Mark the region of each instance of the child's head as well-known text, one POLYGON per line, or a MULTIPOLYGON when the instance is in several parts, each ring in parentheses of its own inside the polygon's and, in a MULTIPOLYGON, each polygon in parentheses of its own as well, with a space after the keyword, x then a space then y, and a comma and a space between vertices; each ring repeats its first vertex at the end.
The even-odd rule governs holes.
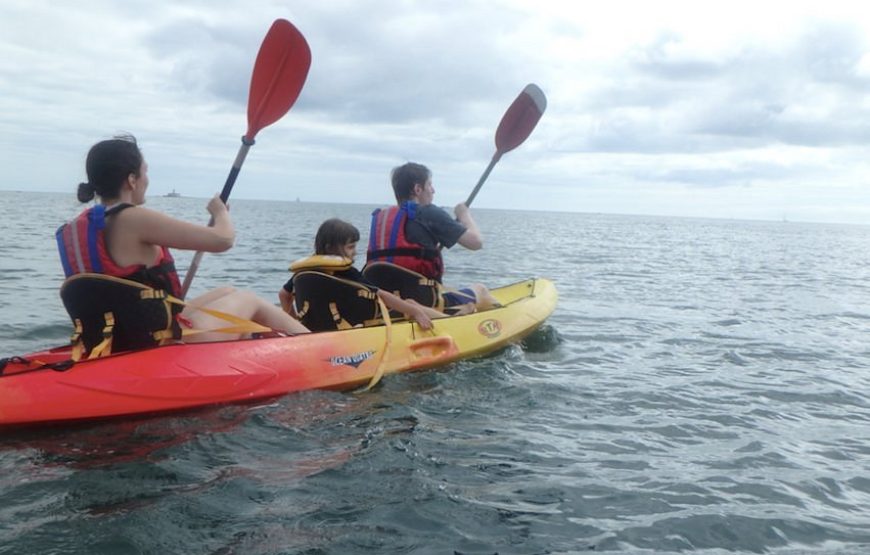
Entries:
POLYGON ((409 162, 400 166, 394 168, 391 173, 391 182, 397 202, 401 204, 403 202, 411 199, 417 185, 423 189, 432 176, 431 172, 425 165, 409 162))
POLYGON ((323 222, 320 226, 316 234, 315 241, 315 254, 320 255, 335 255, 342 256, 353 259, 356 252, 356 245, 360 238, 359 230, 351 224, 337 218, 332 218, 323 222))

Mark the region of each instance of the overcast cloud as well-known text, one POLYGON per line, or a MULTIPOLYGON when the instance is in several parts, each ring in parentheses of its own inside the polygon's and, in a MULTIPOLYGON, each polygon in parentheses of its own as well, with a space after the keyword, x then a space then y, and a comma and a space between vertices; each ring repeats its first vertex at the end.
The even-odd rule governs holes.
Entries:
POLYGON ((442 2, 214 0, 210 1, 5 0, 0 6, 0 189, 72 192, 83 176, 83 159, 91 144, 121 131, 136 134, 151 167, 151 195, 177 190, 187 196, 209 196, 221 188, 244 132, 248 84, 256 52, 273 19, 293 21, 312 47, 312 69, 298 102, 284 118, 261 132, 234 189, 233 197, 371 203, 391 202, 388 170, 408 160, 423 162, 435 171, 436 203, 449 206, 464 199, 494 154, 493 132, 506 108, 527 83, 536 82, 548 96, 548 110, 528 141, 500 161, 476 201, 476 207, 762 219, 870 223, 870 95, 870 10, 857 2, 661 2, 449 1, 442 2))

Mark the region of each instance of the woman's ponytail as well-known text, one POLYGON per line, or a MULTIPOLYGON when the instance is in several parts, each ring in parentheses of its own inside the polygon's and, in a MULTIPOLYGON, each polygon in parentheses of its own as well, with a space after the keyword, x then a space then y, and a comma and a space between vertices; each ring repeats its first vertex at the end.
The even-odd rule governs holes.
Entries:
POLYGON ((95 195, 95 187, 88 182, 82 182, 78 184, 77 197, 80 203, 85 203, 89 202, 94 199, 95 195))

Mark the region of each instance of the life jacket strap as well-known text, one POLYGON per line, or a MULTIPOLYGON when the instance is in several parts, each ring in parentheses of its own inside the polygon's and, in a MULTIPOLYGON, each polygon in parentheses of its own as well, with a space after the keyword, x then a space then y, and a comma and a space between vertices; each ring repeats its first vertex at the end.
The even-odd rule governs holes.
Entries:
MULTIPOLYGON (((106 312, 103 317, 104 319, 104 326, 102 330, 103 339, 89 351, 87 358, 88 360, 110 355, 111 351, 112 340, 115 323, 114 314, 111 312, 106 312)), ((70 340, 72 347, 71 359, 75 362, 80 361, 85 353, 85 345, 82 337, 83 327, 81 320, 77 318, 74 321, 74 330, 70 340)))
POLYGON ((308 312, 310 308, 310 304, 308 300, 304 300, 302 306, 296 310, 298 319, 301 321, 308 312))
POLYGON ((234 334, 255 333, 269 333, 275 331, 271 328, 232 314, 216 310, 189 304, 163 291, 157 291, 158 294, 162 294, 167 302, 200 311, 235 325, 210 329, 182 329, 182 337, 190 336, 208 332, 234 334))
POLYGON ((103 340, 92 349, 91 350, 88 359, 94 359, 111 354, 112 341, 115 322, 114 315, 111 311, 104 313, 104 320, 105 324, 102 331, 103 336, 103 340))
POLYGON ((347 320, 342 317, 338 310, 336 302, 329 302, 328 306, 334 322, 335 322, 336 328, 339 330, 349 329, 353 327, 347 320))
POLYGON ((386 370, 386 365, 389 359, 389 355, 392 344, 392 322, 389 311, 381 297, 377 297, 377 301, 381 311, 385 328, 385 343, 379 363, 373 376, 363 391, 367 391, 374 387, 379 382, 386 370))
POLYGON ((74 330, 71 336, 70 341, 72 349, 71 357, 73 361, 77 361, 81 359, 84 349, 84 344, 82 338, 83 326, 80 319, 76 318, 74 321, 74 330))
POLYGON ((396 247, 394 248, 389 248, 373 250, 368 253, 368 259, 370 260, 400 256, 407 256, 427 260, 435 260, 440 256, 440 252, 434 249, 430 249, 423 247, 396 247))
POLYGON ((377 293, 369 289, 365 288, 361 288, 357 290, 357 296, 366 299, 371 300, 375 300, 377 297, 377 293))

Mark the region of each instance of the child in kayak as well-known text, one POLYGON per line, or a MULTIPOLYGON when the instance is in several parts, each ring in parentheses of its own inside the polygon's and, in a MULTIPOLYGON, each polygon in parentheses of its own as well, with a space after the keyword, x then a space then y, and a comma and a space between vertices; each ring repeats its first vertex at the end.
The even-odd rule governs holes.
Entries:
MULTIPOLYGON (((387 291, 379 289, 366 281, 359 270, 352 266, 360 236, 359 231, 355 226, 337 218, 332 218, 323 222, 318 229, 315 239, 315 255, 294 264, 294 267, 303 267, 308 259, 313 267, 334 265, 333 269, 326 270, 336 277, 363 285, 375 292, 388 308, 404 314, 407 318, 416 321, 424 330, 432 329, 432 319, 444 317, 443 313, 410 300, 403 299, 387 291)), ((279 298, 282 308, 289 314, 296 316, 294 304, 294 280, 292 276, 279 291, 279 298)))
MULTIPOLYGON (((192 224, 143 207, 146 191, 149 185, 148 167, 134 137, 128 135, 98 142, 89 151, 86 161, 87 182, 78 186, 78 200, 84 203, 99 197, 99 203, 59 229, 57 239, 65 274, 69 278, 78 274, 102 274, 137 282, 176 297, 181 297, 181 287, 169 248, 209 252, 224 252, 234 245, 235 231, 226 206, 217 195, 209 201, 206 208, 213 218, 213 226, 192 224)), ((209 309, 254 322, 275 330, 292 334, 307 333, 306 328, 279 308, 250 292, 228 287, 221 287, 189 300, 176 318, 182 327, 209 330, 226 326, 226 320, 196 308, 209 309)), ((235 339, 248 335, 244 333, 215 333, 209 332, 185 337, 188 342, 235 339)), ((72 299, 73 303, 89 303, 88 299, 72 299)))

